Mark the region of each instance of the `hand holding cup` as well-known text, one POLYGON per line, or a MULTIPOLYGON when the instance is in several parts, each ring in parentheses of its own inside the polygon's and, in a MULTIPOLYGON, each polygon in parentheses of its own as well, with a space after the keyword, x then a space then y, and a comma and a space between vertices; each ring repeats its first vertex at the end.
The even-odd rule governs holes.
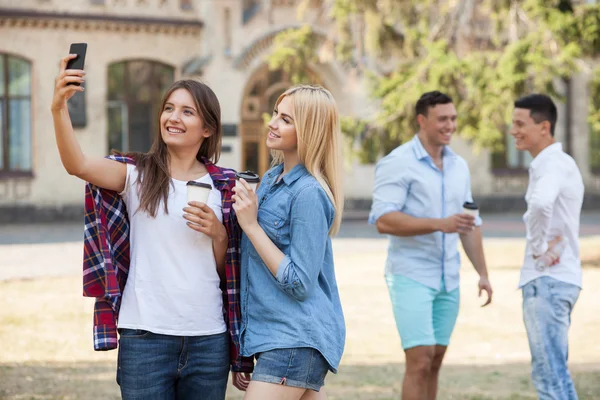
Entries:
POLYGON ((463 205, 463 213, 466 214, 470 215, 476 218, 479 216, 479 209, 477 204, 473 202, 465 202, 463 205))
POLYGON ((187 182, 187 196, 188 206, 183 209, 185 213, 183 217, 188 221, 187 224, 191 229, 204 234, 215 240, 224 240, 228 237, 224 225, 219 221, 214 212, 208 205, 208 200, 212 187, 210 184, 192 181, 187 182))
POLYGON ((251 171, 244 171, 240 172, 237 172, 235 178, 236 176, 236 183, 235 188, 244 188, 244 186, 240 184, 240 179, 243 179, 245 181, 252 191, 256 192, 257 186, 260 181, 259 175, 251 171))
POLYGON ((258 213, 258 198, 252 187, 242 178, 240 178, 233 190, 235 194, 231 197, 234 202, 233 207, 236 214, 239 225, 244 231, 248 232, 248 230, 258 225, 258 221, 257 217, 258 213))

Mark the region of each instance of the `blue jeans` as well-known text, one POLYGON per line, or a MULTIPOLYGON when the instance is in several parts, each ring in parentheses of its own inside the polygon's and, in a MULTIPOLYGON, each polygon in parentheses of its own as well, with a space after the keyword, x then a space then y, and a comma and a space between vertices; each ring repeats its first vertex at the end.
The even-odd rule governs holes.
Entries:
POLYGON ((581 291, 579 287, 546 276, 535 279, 523 286, 523 311, 524 321, 527 332, 532 359, 532 379, 540 400, 577 400, 577 394, 568 369, 568 331, 570 324, 570 315, 581 291))
POLYGON ((117 377, 117 382, 120 386, 122 398, 126 400, 179 400, 190 399, 221 400, 225 399, 229 368, 229 341, 227 332, 208 336, 184 337, 156 334, 144 330, 120 329, 117 377))

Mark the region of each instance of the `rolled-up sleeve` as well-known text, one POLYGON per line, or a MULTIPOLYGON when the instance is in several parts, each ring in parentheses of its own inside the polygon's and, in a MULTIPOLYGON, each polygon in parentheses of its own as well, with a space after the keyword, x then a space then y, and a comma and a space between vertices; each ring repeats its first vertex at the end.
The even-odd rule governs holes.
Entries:
POLYGON ((319 186, 309 186, 301 190, 292 201, 291 208, 290 231, 290 251, 280 263, 276 276, 277 281, 281 289, 299 301, 305 300, 313 290, 318 281, 318 277, 324 262, 325 254, 329 239, 329 231, 334 215, 334 209, 326 194, 319 186))
POLYGON ((562 170, 558 166, 554 166, 545 170, 536 172, 531 180, 532 187, 528 205, 529 216, 526 222, 527 234, 527 238, 531 245, 531 248, 534 256, 538 257, 544 254, 548 249, 548 244, 547 242, 555 203, 559 193, 563 176, 562 170))
POLYGON ((407 167, 403 165, 400 158, 390 154, 379 161, 376 167, 372 206, 369 217, 369 224, 375 224, 380 217, 388 213, 402 210, 406 201, 409 185, 406 173, 407 167))

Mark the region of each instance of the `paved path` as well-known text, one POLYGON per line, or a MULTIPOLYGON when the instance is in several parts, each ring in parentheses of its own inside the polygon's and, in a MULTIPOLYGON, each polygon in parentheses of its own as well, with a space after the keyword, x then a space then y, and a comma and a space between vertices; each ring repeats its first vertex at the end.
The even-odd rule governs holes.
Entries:
MULTIPOLYGON (((0 226, 0 280, 17 279, 32 279, 47 276, 59 276, 81 274, 83 226, 78 223, 63 224, 17 225, 0 226)), ((522 256, 524 241, 524 227, 518 215, 489 215, 484 217, 484 230, 488 263, 494 263, 499 266, 518 265, 522 256), (488 250, 496 251, 492 257, 488 250)), ((344 255, 355 254, 357 258, 370 254, 385 254, 387 247, 387 240, 385 236, 378 234, 374 227, 367 224, 365 220, 348 219, 344 222, 340 233, 333 242, 335 255, 344 255)), ((582 223, 582 251, 588 248, 597 248, 600 241, 600 213, 584 215, 582 223)))
MULTIPOLYGON (((54 243, 82 241, 83 236, 83 224, 70 222, 61 224, 13 225, 0 226, 0 245, 15 244, 54 243)), ((483 215, 484 222, 483 229, 485 237, 491 238, 524 237, 525 230, 521 215, 513 214, 495 214, 483 215)), ((358 213, 345 220, 338 236, 340 238, 384 238, 366 221, 367 213, 358 213)), ((591 236, 600 235, 600 212, 591 212, 582 214, 581 229, 581 236, 591 236)))
MULTIPOLYGON (((523 238, 525 235, 525 227, 522 219, 522 215, 514 213, 507 213, 505 214, 489 214, 481 216, 484 220, 483 229, 482 227, 485 238, 523 238)), ((356 215, 356 218, 349 218, 342 224, 342 228, 338 237, 342 238, 351 237, 360 237, 375 238, 382 237, 373 226, 366 224, 366 213, 362 215, 356 215)), ((600 212, 587 212, 582 215, 580 233, 582 237, 600 235, 600 212)))

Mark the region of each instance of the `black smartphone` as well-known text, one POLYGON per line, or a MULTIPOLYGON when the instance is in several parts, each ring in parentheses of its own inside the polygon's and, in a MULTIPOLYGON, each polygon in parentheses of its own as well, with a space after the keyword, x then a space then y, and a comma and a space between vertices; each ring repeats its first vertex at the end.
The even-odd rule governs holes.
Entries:
MULTIPOLYGON (((66 69, 71 69, 82 70, 84 69, 85 59, 87 47, 87 43, 74 43, 70 45, 69 54, 77 54, 77 57, 68 61, 66 69)), ((76 82, 72 82, 67 85, 75 85, 80 86, 80 83, 76 82)))

